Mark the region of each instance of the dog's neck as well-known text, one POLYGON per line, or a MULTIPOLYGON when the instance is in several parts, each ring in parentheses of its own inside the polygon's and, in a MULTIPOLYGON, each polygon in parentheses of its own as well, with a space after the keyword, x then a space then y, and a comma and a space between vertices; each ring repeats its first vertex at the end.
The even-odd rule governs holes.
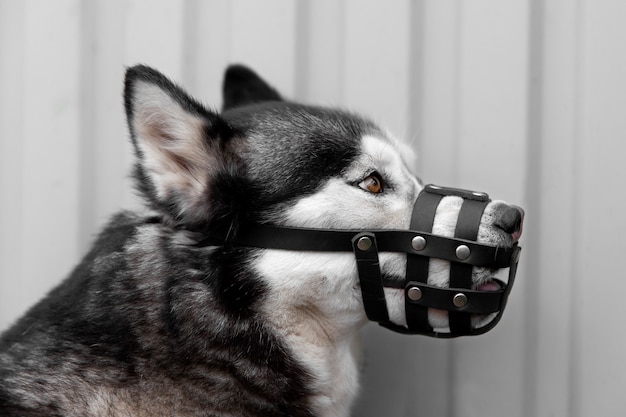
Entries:
POLYGON ((359 368, 358 330, 367 322, 358 293, 348 276, 356 273, 352 255, 328 255, 293 253, 286 251, 266 251, 257 261, 258 272, 268 283, 269 292, 263 308, 268 321, 287 343, 295 359, 303 365, 312 377, 313 406, 317 416, 332 417, 350 416, 350 408, 358 392, 359 368))
POLYGON ((346 332, 339 329, 327 318, 309 306, 292 306, 292 307, 267 313, 277 332, 283 337, 296 360, 302 364, 312 377, 313 407, 316 414, 321 417, 342 417, 350 415, 350 409, 358 391, 360 340, 358 331, 346 332))

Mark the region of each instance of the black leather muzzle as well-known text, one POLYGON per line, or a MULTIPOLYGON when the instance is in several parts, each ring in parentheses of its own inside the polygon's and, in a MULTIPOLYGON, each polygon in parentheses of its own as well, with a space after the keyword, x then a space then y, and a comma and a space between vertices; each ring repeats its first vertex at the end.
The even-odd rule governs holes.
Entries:
POLYGON ((516 243, 511 247, 498 247, 476 242, 483 212, 490 201, 486 193, 427 185, 418 196, 414 206, 409 230, 384 229, 380 230, 346 230, 299 228, 259 224, 247 226, 229 242, 235 245, 297 251, 325 251, 354 252, 365 310, 368 318, 394 331, 407 334, 419 334, 442 338, 482 334, 493 328, 500 320, 515 278, 521 248, 516 243), (453 238, 434 235, 432 231, 436 211, 441 199, 446 196, 457 196, 463 199, 453 238), (494 291, 480 291, 473 288, 472 267, 509 268, 507 283, 493 279, 501 289, 494 291), (406 276, 404 280, 384 278, 379 267, 379 252, 399 252, 407 254, 406 276), (384 293, 384 287, 404 290, 406 322, 406 327, 391 322, 389 316, 384 293), (450 273, 449 286, 444 288, 428 284, 430 258, 437 258, 450 262, 450 273), (431 328, 428 319, 428 309, 447 310, 450 331, 431 328), (472 315, 494 315, 483 327, 473 328, 471 322, 472 315))

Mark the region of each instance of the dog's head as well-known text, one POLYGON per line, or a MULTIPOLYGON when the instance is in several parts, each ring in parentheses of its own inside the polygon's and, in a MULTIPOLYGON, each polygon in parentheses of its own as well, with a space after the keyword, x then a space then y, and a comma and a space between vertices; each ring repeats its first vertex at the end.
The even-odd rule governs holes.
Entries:
MULTIPOLYGON (((224 83, 224 107, 221 113, 208 110, 159 73, 147 67, 139 66, 127 70, 125 101, 131 135, 137 154, 136 176, 139 189, 152 209, 156 210, 176 230, 189 230, 201 237, 222 236, 225 244, 237 244, 239 235, 245 234, 248 226, 262 224, 328 230, 408 230, 412 222, 414 205, 424 186, 414 173, 416 162, 410 149, 369 120, 341 110, 301 105, 283 100, 279 94, 249 69, 239 66, 229 67, 224 83)), ((360 277, 354 253, 317 250, 270 249, 256 249, 253 266, 255 273, 267 287, 266 313, 280 321, 284 311, 296 309, 303 315, 310 314, 330 332, 351 331, 366 321, 360 277)), ((507 249, 515 245, 521 232, 522 211, 503 202, 485 201, 478 218, 476 243, 507 249)), ((389 324, 406 329, 407 290, 407 254, 381 249, 373 264, 378 268, 380 281, 403 284, 383 288, 389 324)), ((432 213, 432 235, 453 237, 465 199, 458 195, 440 195, 432 213)), ((435 288, 449 288, 451 261, 432 257, 427 264, 426 284, 435 288)), ((499 291, 503 285, 493 279, 496 271, 490 266, 471 266, 471 289, 478 292, 499 291)), ((447 312, 427 305, 421 307, 427 326, 445 333, 451 319, 447 312)), ((480 329, 494 319, 496 313, 467 315, 471 328, 480 329)))

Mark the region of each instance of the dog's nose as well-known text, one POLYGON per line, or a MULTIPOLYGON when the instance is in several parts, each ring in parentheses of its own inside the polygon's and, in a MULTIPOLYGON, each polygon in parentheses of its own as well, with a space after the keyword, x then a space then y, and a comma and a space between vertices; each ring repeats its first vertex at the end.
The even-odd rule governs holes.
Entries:
POLYGON ((521 235, 524 216, 524 211, 520 207, 505 205, 499 211, 496 216, 496 220, 493 224, 512 236, 514 242, 518 240, 521 235))

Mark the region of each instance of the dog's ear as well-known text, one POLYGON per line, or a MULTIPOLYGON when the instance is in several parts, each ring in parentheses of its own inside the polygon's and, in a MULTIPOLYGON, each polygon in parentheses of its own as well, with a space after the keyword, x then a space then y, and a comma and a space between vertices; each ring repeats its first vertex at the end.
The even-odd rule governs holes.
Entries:
POLYGON ((219 174, 232 159, 229 155, 234 136, 227 124, 215 113, 207 110, 159 72, 146 66, 135 66, 127 70, 124 95, 128 124, 137 159, 135 170, 136 186, 152 207, 177 222, 198 223, 208 219, 211 208, 210 183, 212 178, 219 174))
POLYGON ((280 94, 253 71, 247 67, 240 65, 232 65, 226 69, 223 85, 223 110, 227 110, 236 107, 267 101, 282 101, 280 94))

